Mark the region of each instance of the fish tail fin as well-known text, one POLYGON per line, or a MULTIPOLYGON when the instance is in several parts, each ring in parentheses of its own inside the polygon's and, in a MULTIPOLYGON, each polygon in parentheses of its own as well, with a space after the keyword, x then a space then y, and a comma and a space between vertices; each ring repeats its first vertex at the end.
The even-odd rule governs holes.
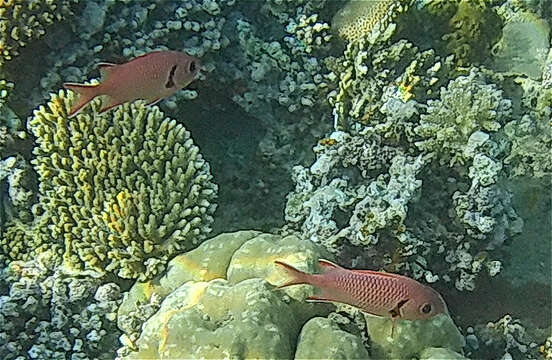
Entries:
POLYGON ((79 95, 77 100, 75 104, 71 108, 70 112, 68 113, 68 117, 70 118, 76 115, 80 110, 97 96, 100 95, 98 91, 98 84, 88 84, 68 83, 64 83, 63 86, 67 89, 77 93, 79 95))
POLYGON ((277 286, 277 289, 293 285, 304 284, 310 284, 312 275, 299 270, 292 266, 283 262, 279 261, 275 261, 275 264, 283 268, 290 277, 290 279, 286 282, 281 285, 277 286))

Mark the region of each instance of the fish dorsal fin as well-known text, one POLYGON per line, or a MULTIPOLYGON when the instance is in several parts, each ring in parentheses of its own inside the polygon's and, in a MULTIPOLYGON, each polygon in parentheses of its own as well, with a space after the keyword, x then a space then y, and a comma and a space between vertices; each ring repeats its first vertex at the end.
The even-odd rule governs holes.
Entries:
POLYGON ((101 62, 97 64, 98 67, 103 81, 107 80, 113 70, 117 65, 118 64, 109 63, 105 62, 101 62))
POLYGON ((321 259, 319 259, 318 264, 322 272, 322 273, 326 273, 330 271, 338 269, 342 269, 343 268, 334 263, 327 260, 321 259))

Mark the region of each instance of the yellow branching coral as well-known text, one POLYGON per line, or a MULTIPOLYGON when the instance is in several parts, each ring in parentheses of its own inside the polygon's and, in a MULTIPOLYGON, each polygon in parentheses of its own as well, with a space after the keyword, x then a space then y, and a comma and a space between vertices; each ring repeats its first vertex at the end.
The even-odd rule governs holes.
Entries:
MULTIPOLYGON (((217 188, 212 182, 208 163, 204 160, 184 127, 173 120, 165 118, 157 107, 148 107, 142 102, 126 104, 113 111, 98 116, 100 103, 98 99, 72 120, 67 118, 67 112, 73 100, 73 93, 61 91, 52 95, 48 105, 35 110, 33 119, 28 124, 37 139, 33 164, 39 176, 39 200, 32 210, 36 217, 33 232, 40 235, 40 246, 51 245, 61 249, 65 270, 79 273, 84 271, 102 275, 111 271, 125 278, 150 278, 164 268, 167 261, 176 254, 199 244, 210 230, 217 188)), ((12 254, 20 258, 37 250, 26 248, 12 254)), ((13 246, 25 246, 17 243, 20 237, 11 239, 13 246)))
POLYGON ((46 27, 54 22, 63 19, 63 17, 71 13, 69 6, 75 0, 0 0, 0 65, 11 58, 18 53, 17 49, 22 46, 25 46, 30 40, 38 38, 45 34, 46 27))

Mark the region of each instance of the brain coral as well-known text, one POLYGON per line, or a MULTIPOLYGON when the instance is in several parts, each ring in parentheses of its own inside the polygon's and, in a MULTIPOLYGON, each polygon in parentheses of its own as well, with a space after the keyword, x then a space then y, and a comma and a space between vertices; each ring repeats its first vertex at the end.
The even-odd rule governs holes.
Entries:
MULTIPOLYGON (((61 91, 52 95, 47 107, 42 106, 34 112, 34 117, 29 123, 29 128, 37 138, 33 164, 39 176, 39 199, 33 210, 36 217, 33 239, 42 239, 28 250, 28 254, 38 247, 58 246, 63 256, 64 267, 69 271, 92 271, 101 274, 113 272, 124 278, 147 278, 162 270, 170 256, 199 244, 210 230, 217 187, 212 181, 210 169, 184 127, 173 120, 167 119, 157 107, 146 107, 143 102, 122 105, 117 110, 101 115, 97 114, 101 102, 95 101, 75 118, 68 120, 67 113, 73 100, 73 93, 61 91)), ((8 238, 9 249, 22 244, 12 244, 8 238)))
MULTIPOLYGON (((398 5, 399 3, 394 0, 352 0, 339 11, 335 15, 332 21, 332 26, 339 35, 344 39, 348 41, 352 41, 357 40, 366 36, 375 28, 377 24, 385 18, 393 9, 392 5, 398 5)), ((406 1, 401 2, 406 4, 406 1)))
POLYGON ((55 21, 59 21, 66 15, 71 13, 69 7, 71 2, 76 2, 73 0, 0 0, 0 65, 17 54, 17 49, 21 46, 25 46, 30 40, 38 38, 45 33, 45 27, 51 24, 55 21))

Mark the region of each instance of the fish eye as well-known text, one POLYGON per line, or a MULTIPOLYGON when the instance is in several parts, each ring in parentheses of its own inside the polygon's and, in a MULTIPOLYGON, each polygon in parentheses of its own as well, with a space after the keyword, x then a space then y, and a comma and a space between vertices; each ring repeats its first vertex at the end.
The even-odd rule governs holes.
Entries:
POLYGON ((191 61, 189 65, 189 70, 190 72, 194 72, 196 69, 196 65, 195 61, 191 61))
POLYGON ((428 303, 424 304, 421 308, 421 312, 425 314, 429 314, 432 310, 432 306, 429 304, 428 303))

